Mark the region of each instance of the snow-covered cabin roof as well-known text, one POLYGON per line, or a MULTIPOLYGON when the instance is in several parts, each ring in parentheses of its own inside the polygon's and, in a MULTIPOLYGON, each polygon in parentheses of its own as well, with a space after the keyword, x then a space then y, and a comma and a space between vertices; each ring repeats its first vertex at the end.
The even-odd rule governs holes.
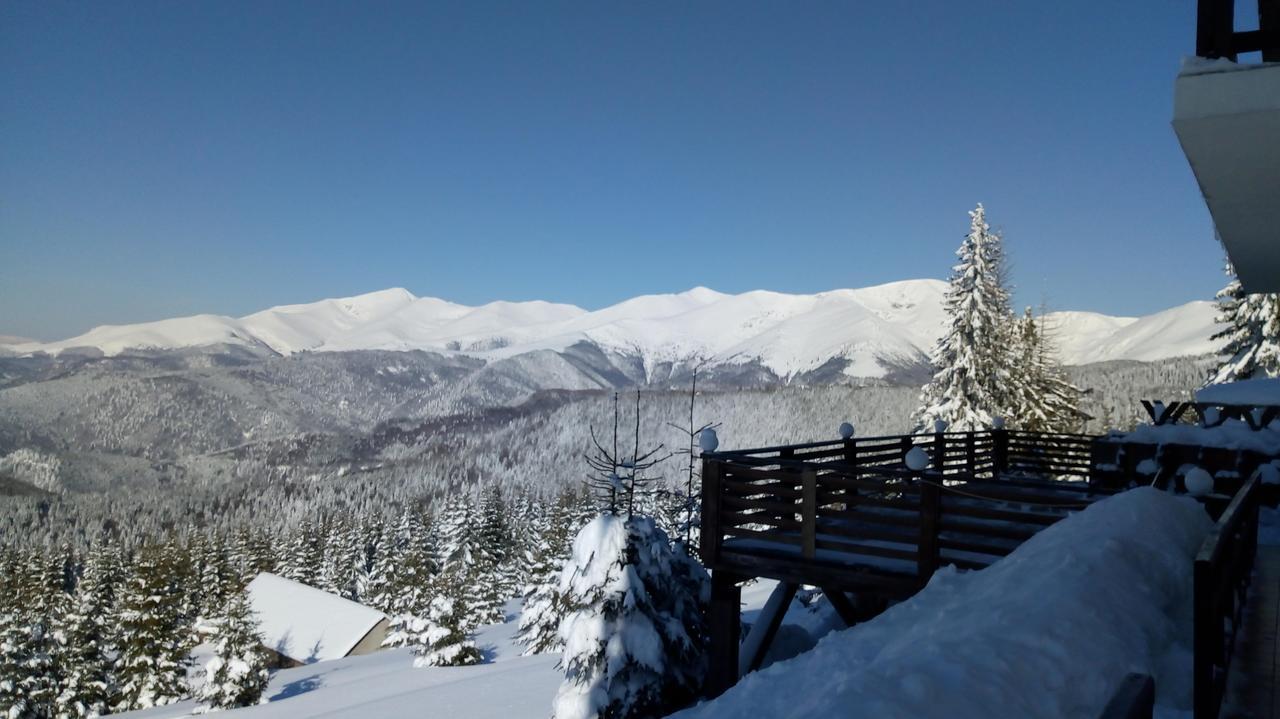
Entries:
POLYGON ((1195 394, 1196 401, 1211 404, 1253 406, 1280 406, 1280 378, 1262 378, 1210 385, 1199 390, 1195 394))
POLYGON ((264 645, 289 658, 304 663, 323 661, 344 657, 380 622, 387 618, 382 612, 335 595, 270 573, 261 573, 249 583, 246 590, 253 610, 257 616, 264 645))

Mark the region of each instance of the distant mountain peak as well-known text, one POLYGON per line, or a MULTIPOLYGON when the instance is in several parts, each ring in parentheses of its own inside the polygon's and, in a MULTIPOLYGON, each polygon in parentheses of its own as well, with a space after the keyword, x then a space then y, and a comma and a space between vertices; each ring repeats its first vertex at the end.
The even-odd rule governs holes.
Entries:
MULTIPOLYGON (((643 363, 682 362, 695 357, 726 362, 757 361, 780 376, 795 376, 839 359, 849 376, 882 377, 896 361, 929 353, 943 329, 946 282, 934 279, 911 279, 854 289, 836 289, 808 296, 760 290, 728 295, 700 285, 675 294, 641 295, 595 311, 544 301, 495 301, 477 307, 416 295, 398 287, 337 299, 275 307, 240 318, 206 314, 132 325, 98 327, 79 337, 52 343, 23 342, 8 346, 9 353, 56 352, 87 347, 111 356, 132 349, 175 349, 230 345, 263 348, 285 355, 301 351, 424 350, 497 360, 543 350, 560 352, 584 342, 621 355, 639 355, 643 363)), ((1213 352, 1214 304, 1194 302, 1143 318, 1112 317, 1088 312, 1061 312, 1048 315, 1066 362, 1075 364, 1114 359, 1153 359, 1213 352)))

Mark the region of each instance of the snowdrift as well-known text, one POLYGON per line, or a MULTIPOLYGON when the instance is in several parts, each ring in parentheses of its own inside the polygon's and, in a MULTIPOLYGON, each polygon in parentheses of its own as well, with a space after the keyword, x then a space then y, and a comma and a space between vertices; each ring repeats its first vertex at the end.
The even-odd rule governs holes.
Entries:
POLYGON ((826 636, 812 651, 750 675, 721 697, 675 715, 683 719, 749 716, 790 717, 934 717, 950 719, 1004 717, 1095 717, 1126 673, 1136 671, 1155 676, 1161 711, 1190 708, 1192 576, 1194 554, 1212 524, 1203 509, 1192 500, 1143 487, 1112 497, 1045 530, 1003 560, 980 572, 939 571, 922 592, 865 624, 826 636))

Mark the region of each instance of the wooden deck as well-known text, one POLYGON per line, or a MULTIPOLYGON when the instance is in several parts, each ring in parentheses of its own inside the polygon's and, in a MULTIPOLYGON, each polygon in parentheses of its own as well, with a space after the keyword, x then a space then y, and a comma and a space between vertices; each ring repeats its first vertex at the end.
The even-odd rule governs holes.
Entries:
MULTIPOLYGON (((704 455, 701 557, 713 575, 711 623, 713 653, 707 693, 714 696, 736 682, 738 668, 756 665, 759 657, 739 658, 739 584, 760 576, 779 580, 786 592, 802 584, 820 586, 847 624, 864 620, 918 591, 941 565, 980 569, 1008 554, 1037 532, 1115 491, 1088 481, 1093 436, 1047 435, 994 430, 979 432, 854 439, 704 455), (929 453, 931 464, 923 470, 910 470, 903 458, 918 445, 929 453)), ((768 641, 748 643, 763 653, 768 641)))

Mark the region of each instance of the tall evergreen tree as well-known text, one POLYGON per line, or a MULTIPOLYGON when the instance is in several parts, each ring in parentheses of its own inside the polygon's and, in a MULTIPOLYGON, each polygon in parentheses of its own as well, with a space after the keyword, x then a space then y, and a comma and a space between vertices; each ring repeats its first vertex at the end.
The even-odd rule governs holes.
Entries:
POLYGON ((175 574, 167 564, 170 557, 161 548, 149 547, 139 551, 132 573, 121 594, 119 616, 119 657, 117 661, 117 674, 121 692, 119 710, 140 709, 172 703, 181 699, 187 694, 186 671, 188 665, 189 631, 182 615, 181 589, 173 584, 175 574))
POLYGON ((415 641, 415 666, 421 667, 436 666, 457 666, 477 664, 484 658, 471 637, 468 618, 470 613, 456 583, 442 583, 430 601, 427 611, 418 626, 420 631, 415 641))
POLYGON ((1280 376, 1280 294, 1246 294, 1229 261, 1226 265, 1226 274, 1232 279, 1217 295, 1219 310, 1217 320, 1224 327, 1212 337, 1216 340, 1225 340, 1218 364, 1209 377, 1209 383, 1221 383, 1255 378, 1280 376))
POLYGON ((559 634, 559 626, 565 615, 565 603, 559 591, 560 575, 571 552, 572 530, 576 527, 573 497, 563 496, 554 506, 549 515, 535 525, 540 529, 536 546, 530 550, 530 578, 523 590, 524 602, 519 622, 518 639, 525 647, 525 654, 547 653, 561 649, 563 644, 559 634))
POLYGON ((214 622, 214 655, 205 666, 205 681, 198 698, 209 707, 223 709, 247 706, 259 703, 269 681, 268 657, 257 629, 257 624, 244 593, 235 593, 228 598, 224 611, 214 622))
POLYGON ((971 228, 957 252, 960 261, 954 268, 944 303, 948 319, 947 328, 931 356, 935 375, 922 391, 919 428, 929 429, 938 419, 944 421, 955 431, 979 430, 988 428, 993 417, 1002 415, 1010 401, 1008 394, 1009 340, 1012 314, 1009 293, 1005 286, 1002 241, 986 222, 984 207, 980 204, 970 213, 971 228))
POLYGON ((1021 430, 1041 432, 1077 432, 1086 416, 1079 409, 1081 390, 1070 382, 1056 359, 1051 337, 1044 325, 1043 318, 1036 318, 1028 306, 1016 326, 1014 360, 1008 369, 1010 402, 1005 415, 1011 426, 1021 430))

